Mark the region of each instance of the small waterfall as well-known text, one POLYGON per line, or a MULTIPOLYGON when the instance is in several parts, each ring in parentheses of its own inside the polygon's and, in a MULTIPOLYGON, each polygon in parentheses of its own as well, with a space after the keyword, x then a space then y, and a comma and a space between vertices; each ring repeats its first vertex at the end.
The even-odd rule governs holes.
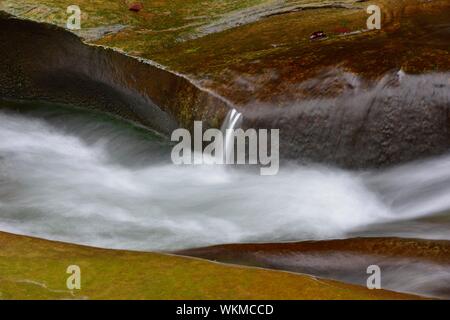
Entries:
POLYGON ((224 149, 225 163, 229 163, 230 158, 232 155, 231 151, 231 147, 234 146, 232 142, 233 142, 233 129, 239 128, 242 122, 242 114, 237 111, 234 107, 233 109, 229 111, 220 130, 224 133, 224 149))

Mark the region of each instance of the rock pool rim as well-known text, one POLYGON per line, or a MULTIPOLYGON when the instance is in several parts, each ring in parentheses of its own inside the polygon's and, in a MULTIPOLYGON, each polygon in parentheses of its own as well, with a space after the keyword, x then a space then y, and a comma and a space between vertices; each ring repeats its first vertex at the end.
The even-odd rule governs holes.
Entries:
MULTIPOLYGON (((206 128, 219 128, 231 107, 229 101, 206 89, 202 89, 186 76, 175 73, 151 61, 135 58, 112 49, 84 44, 76 35, 54 25, 19 19, 5 13, 0 13, 0 25, 5 31, 0 36, 0 44, 5 60, 0 66, 0 97, 55 102, 61 102, 111 113, 153 129, 167 135, 181 126, 192 131, 194 120, 204 121, 206 128)), ((449 112, 450 90, 446 93, 446 86, 430 86, 435 99, 427 101, 428 105, 411 105, 404 90, 383 89, 383 82, 373 88, 375 97, 358 109, 358 99, 366 100, 366 96, 354 98, 346 96, 338 97, 336 106, 326 100, 320 101, 319 109, 316 101, 304 101, 297 106, 275 110, 273 106, 239 107, 244 117, 242 128, 279 128, 281 132, 280 155, 284 158, 322 163, 357 169, 382 167, 444 153, 450 148, 450 132, 446 129, 450 120, 449 112), (409 108, 413 109, 410 115, 404 111, 409 108), (396 101, 402 102, 395 108, 396 101)), ((412 77, 408 80, 418 87, 416 101, 421 100, 430 88, 418 85, 421 80, 412 77)), ((391 75, 387 75, 383 81, 391 81, 391 75)), ((338 77, 347 76, 338 72, 338 77)))

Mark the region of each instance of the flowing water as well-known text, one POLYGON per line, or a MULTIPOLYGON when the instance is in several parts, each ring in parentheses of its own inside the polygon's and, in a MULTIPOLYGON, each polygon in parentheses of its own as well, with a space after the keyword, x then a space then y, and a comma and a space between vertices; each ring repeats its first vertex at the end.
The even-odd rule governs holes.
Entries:
POLYGON ((4 231, 102 247, 147 250, 171 250, 225 243, 288 241, 345 237, 352 234, 365 235, 385 234, 415 236, 426 238, 450 239, 448 213, 450 198, 445 196, 450 190, 450 155, 406 165, 380 172, 352 172, 329 167, 283 163, 277 176, 260 176, 257 170, 224 166, 174 166, 170 159, 171 142, 157 134, 107 116, 71 108, 38 104, 19 105, 8 103, 8 107, 0 110, 0 230, 4 231))

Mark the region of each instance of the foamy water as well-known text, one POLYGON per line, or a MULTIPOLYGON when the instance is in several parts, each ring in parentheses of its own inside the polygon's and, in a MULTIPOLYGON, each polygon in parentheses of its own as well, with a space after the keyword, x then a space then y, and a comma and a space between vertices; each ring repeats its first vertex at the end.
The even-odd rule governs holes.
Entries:
POLYGON ((0 112, 0 230, 52 239, 103 247, 148 250, 171 250, 225 243, 287 241, 344 237, 348 234, 374 224, 419 217, 450 208, 450 203, 441 194, 428 193, 421 198, 416 195, 438 183, 450 189, 450 157, 405 166, 380 173, 357 173, 319 166, 282 165, 277 176, 260 176, 257 170, 216 166, 176 166, 170 163, 170 144, 155 135, 109 119, 83 112, 63 110, 20 114, 4 111, 0 112), (438 167, 442 174, 431 174, 438 167))

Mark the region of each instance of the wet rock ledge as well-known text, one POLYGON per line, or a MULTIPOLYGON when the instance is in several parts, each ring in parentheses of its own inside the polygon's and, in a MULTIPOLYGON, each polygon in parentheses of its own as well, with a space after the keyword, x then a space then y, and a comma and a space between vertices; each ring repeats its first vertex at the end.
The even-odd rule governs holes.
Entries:
POLYGON ((218 127, 229 108, 226 102, 199 88, 186 78, 158 67, 148 62, 131 57, 111 49, 84 44, 77 36, 57 26, 19 19, 0 11, 0 51, 2 56, 0 66, 0 98, 41 100, 69 104, 108 112, 156 130, 164 134, 170 134, 173 129, 180 127, 190 127, 194 119, 205 121, 205 126, 218 127))

